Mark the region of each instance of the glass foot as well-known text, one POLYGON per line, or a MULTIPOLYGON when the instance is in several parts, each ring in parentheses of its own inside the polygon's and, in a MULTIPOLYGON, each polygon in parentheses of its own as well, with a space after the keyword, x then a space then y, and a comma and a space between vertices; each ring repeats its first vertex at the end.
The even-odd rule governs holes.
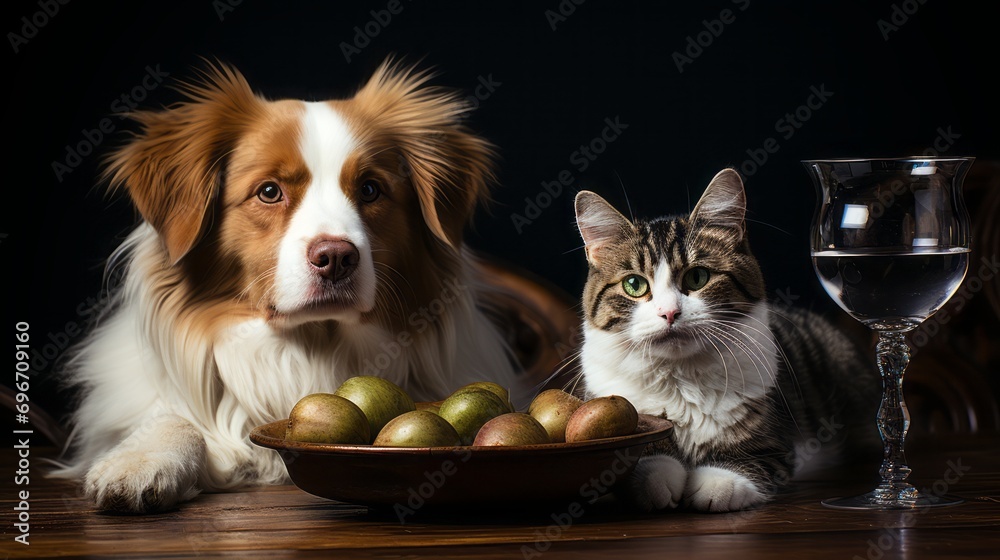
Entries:
POLYGON ((964 503, 963 499, 956 496, 927 494, 919 491, 911 485, 910 484, 883 485, 868 493, 852 497, 833 498, 821 501, 824 506, 837 509, 862 510, 906 510, 919 508, 949 506, 964 503))

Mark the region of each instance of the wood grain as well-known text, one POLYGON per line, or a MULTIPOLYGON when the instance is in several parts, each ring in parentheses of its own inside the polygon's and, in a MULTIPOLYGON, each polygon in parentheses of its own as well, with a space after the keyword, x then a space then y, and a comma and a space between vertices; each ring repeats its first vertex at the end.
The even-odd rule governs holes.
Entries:
MULTIPOLYGON (((918 558, 993 555, 1000 547, 1000 438, 981 436, 930 440, 910 445, 913 480, 918 487, 941 488, 970 500, 966 504, 908 514, 896 512, 860 513, 831 510, 819 505, 819 499, 867 491, 875 472, 871 466, 823 471, 761 508, 745 512, 714 515, 681 511, 644 515, 630 513, 612 501, 582 505, 583 514, 563 528, 556 521, 568 519, 566 508, 550 511, 493 512, 486 504, 476 514, 416 516, 401 524, 393 514, 316 498, 292 486, 267 487, 244 492, 204 495, 172 512, 141 517, 108 515, 93 510, 74 484, 31 476, 31 546, 14 543, 11 522, 5 523, 3 552, 11 558, 48 557, 116 557, 127 558, 232 557, 469 558, 599 558, 612 557, 749 558, 785 556, 816 558, 918 558)), ((12 477, 3 477, 0 505, 8 519, 16 501, 12 477)), ((2 452, 3 471, 13 473, 14 455, 9 449, 2 452)), ((33 465, 45 450, 33 450, 33 465)))

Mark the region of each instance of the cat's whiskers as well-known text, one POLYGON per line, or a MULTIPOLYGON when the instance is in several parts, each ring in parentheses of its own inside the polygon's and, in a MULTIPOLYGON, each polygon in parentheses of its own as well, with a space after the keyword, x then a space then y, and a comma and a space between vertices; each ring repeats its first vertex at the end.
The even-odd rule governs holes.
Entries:
MULTIPOLYGON (((583 378, 583 372, 581 371, 574 375, 561 386, 562 390, 571 394, 576 394, 577 389, 580 382, 583 378)), ((537 388, 540 389, 543 384, 537 388)))
MULTIPOLYGON (((742 394, 746 394, 747 390, 746 376, 741 361, 727 341, 732 342, 739 346, 739 341, 733 336, 726 332, 722 329, 711 325, 701 325, 708 331, 715 334, 715 338, 726 347, 732 356, 734 361, 739 369, 742 383, 742 394)), ((761 378, 762 385, 764 383, 763 376, 760 371, 759 367, 751 357, 751 362, 757 370, 758 374, 761 378)), ((751 356, 741 347, 744 355, 751 356)))
MULTIPOLYGON (((843 413, 843 399, 855 400, 859 382, 842 383, 844 376, 830 377, 821 385, 813 385, 814 378, 836 374, 838 369, 864 367, 841 333, 814 314, 759 297, 766 293, 763 273, 745 238, 748 221, 773 226, 747 217, 746 196, 740 176, 731 170, 718 173, 688 216, 668 216, 645 221, 625 217, 595 193, 583 192, 576 198, 577 225, 587 247, 588 277, 583 300, 587 338, 582 355, 583 382, 605 392, 620 390, 646 411, 659 411, 675 420, 676 457, 688 470, 687 486, 699 479, 701 468, 725 460, 727 476, 747 478, 755 501, 766 500, 798 468, 796 448, 827 419, 843 413)), ((728 483, 725 495, 710 496, 699 505, 686 489, 680 493, 698 509, 715 509, 714 504, 728 504, 730 510, 745 507, 748 501, 732 502, 736 493, 728 483)), ((647 489, 670 475, 665 470, 647 473, 647 489)), ((697 493, 712 494, 703 485, 697 493)), ((850 404, 860 410, 862 400, 850 404)))
POLYGON ((739 311, 732 309, 733 304, 724 304, 706 305, 705 314, 709 316, 708 321, 717 322, 724 322, 746 327, 752 329, 758 334, 767 339, 777 348, 772 331, 765 323, 752 314, 739 311), (743 317, 751 319, 764 326, 764 330, 759 329, 740 320, 720 318, 719 315, 724 316, 728 314, 732 314, 738 317, 743 317))
POLYGON ((752 329, 770 342, 776 350, 780 350, 780 346, 777 343, 773 332, 768 324, 753 314, 740 311, 722 306, 710 306, 709 308, 712 315, 731 315, 748 319, 761 325, 761 329, 745 322, 734 319, 729 320, 713 317, 713 320, 721 321, 725 321, 752 329))
POLYGON ((767 341, 771 343, 771 348, 776 352, 781 351, 780 346, 775 343, 770 331, 765 332, 752 326, 739 321, 720 319, 715 318, 710 320, 710 322, 722 327, 729 329, 743 336, 760 351, 762 360, 767 349, 764 344, 756 337, 742 330, 740 327, 749 329, 766 338, 767 341))
MULTIPOLYGON (((722 398, 724 399, 728 393, 729 379, 729 368, 724 356, 721 351, 712 339, 710 333, 704 333, 700 333, 706 342, 712 345, 718 353, 723 367, 725 382, 723 394, 722 398)), ((719 342, 725 345, 720 339, 719 342)), ((744 381, 744 388, 745 386, 745 379, 744 381)))
MULTIPOLYGON (((749 346, 743 346, 752 363, 757 364, 759 360, 768 376, 772 380, 773 385, 785 408, 789 412, 796 429, 801 430, 792 412, 791 407, 785 394, 777 380, 776 373, 772 371, 762 356, 759 357, 750 350, 749 346)), ((742 345, 735 337, 731 331, 736 331, 758 346, 758 350, 763 352, 764 348, 759 341, 756 341, 753 337, 742 331, 731 326, 728 326, 729 332, 727 334, 733 338, 734 342, 742 345)), ((778 348, 791 374, 791 366, 780 347, 778 348)), ((706 325, 707 328, 720 330, 723 328, 718 326, 706 325)), ((735 324, 752 328, 742 323, 735 322, 735 324)), ((762 383, 764 383, 763 376, 761 376, 762 383)))
MULTIPOLYGON (((760 370, 760 366, 763 366, 766 373, 771 381, 776 384, 777 381, 775 372, 769 366, 765 353, 766 349, 756 338, 743 331, 732 324, 726 324, 719 320, 715 319, 709 321, 706 327, 717 329, 730 337, 732 341, 738 345, 751 360, 757 368, 760 375, 762 384, 767 385, 760 370), (740 340, 740 336, 747 340, 740 340), (757 351, 755 352, 753 346, 757 351)), ((744 326, 741 322, 734 325, 744 326)))
MULTIPOLYGON (((739 331, 741 327, 751 330, 765 338, 776 355, 780 355, 783 362, 788 366, 790 374, 794 374, 790 363, 782 347, 776 342, 772 332, 769 328, 765 331, 738 320, 714 319, 719 323, 726 325, 730 328, 739 331)), ((756 346, 763 352, 767 349, 764 344, 756 337, 740 331, 745 336, 756 346)), ((750 316, 751 319, 757 319, 751 316, 750 316)))
MULTIPOLYGON (((558 363, 551 374, 528 390, 528 394, 533 398, 547 386, 563 374, 567 369, 578 366, 581 353, 581 349, 572 351, 558 363)), ((563 384, 561 389, 575 395, 576 388, 583 375, 583 370, 578 371, 563 384), (568 390, 571 384, 573 388, 568 390)))
MULTIPOLYGON (((744 317, 761 324, 764 329, 767 329, 768 337, 787 369, 787 372, 796 390, 797 396, 802 397, 803 393, 793 366, 784 349, 776 341, 773 332, 768 324, 752 314, 742 312, 734 310, 725 310, 725 312, 744 317)), ((753 326, 737 321, 732 321, 738 324, 751 328, 762 334, 766 334, 753 326)), ((787 321, 791 322, 789 318, 779 315, 787 321)), ((772 310, 768 311, 773 314, 778 314, 772 310)))
MULTIPOLYGON (((770 325, 753 314, 740 311, 732 308, 732 304, 724 306, 722 305, 708 306, 708 309, 715 314, 730 314, 748 319, 761 325, 764 330, 759 329, 741 321, 735 320, 715 319, 719 321, 725 321, 737 325, 752 329, 766 338, 781 356, 783 362, 788 366, 790 375, 792 375, 795 382, 794 371, 788 358, 780 344, 778 344, 770 325)), ((772 309, 768 309, 768 313, 776 315, 790 322, 788 318, 779 314, 772 309)), ((749 305, 751 305, 745 302, 736 302, 749 305)))
POLYGON ((641 342, 641 347, 640 355, 643 360, 647 362, 652 361, 653 357, 652 351, 653 347, 653 339, 646 339, 641 342))
MULTIPOLYGON (((624 351, 627 353, 632 353, 644 347, 647 350, 651 348, 648 344, 648 340, 644 338, 633 338, 630 333, 626 331, 611 333, 613 338, 618 338, 615 342, 615 346, 625 346, 624 351)), ((640 356, 644 356, 644 351, 640 351, 640 356)))
MULTIPOLYGON (((616 344, 620 345, 623 343, 627 346, 625 350, 626 354, 631 354, 638 353, 640 360, 647 363, 653 361, 652 350, 652 340, 647 338, 634 339, 626 332, 614 333, 621 336, 623 340, 616 344)), ((647 383, 654 382, 651 372, 645 370, 641 370, 642 382, 647 383)))

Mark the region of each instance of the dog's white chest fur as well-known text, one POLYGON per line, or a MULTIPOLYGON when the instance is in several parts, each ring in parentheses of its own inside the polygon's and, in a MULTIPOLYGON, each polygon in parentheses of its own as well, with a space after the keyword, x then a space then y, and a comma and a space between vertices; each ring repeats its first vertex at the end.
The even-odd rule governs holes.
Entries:
POLYGON ((285 418, 298 400, 314 392, 332 392, 350 376, 375 375, 394 381, 416 400, 437 400, 470 381, 491 380, 513 388, 517 382, 512 357, 499 330, 477 305, 483 290, 476 261, 463 247, 462 236, 493 175, 494 148, 466 128, 461 118, 468 108, 459 97, 427 86, 428 73, 386 62, 352 98, 312 102, 293 99, 269 100, 256 94, 238 70, 223 66, 208 67, 200 80, 178 87, 184 98, 161 110, 134 110, 138 132, 107 156, 106 179, 128 195, 144 219, 111 259, 127 271, 110 312, 75 350, 65 375, 83 394, 75 414, 74 461, 57 475, 85 478, 85 489, 100 508, 136 513, 167 509, 203 490, 219 490, 284 480, 284 467, 272 451, 252 446, 246 437, 254 426, 285 418))

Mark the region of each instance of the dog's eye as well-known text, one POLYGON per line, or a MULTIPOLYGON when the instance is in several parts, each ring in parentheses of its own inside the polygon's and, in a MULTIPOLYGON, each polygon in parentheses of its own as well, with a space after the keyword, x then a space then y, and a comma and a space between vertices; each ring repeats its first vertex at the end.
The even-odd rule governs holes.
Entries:
POLYGON ((359 191, 360 200, 366 203, 374 202, 381 194, 381 187, 379 183, 373 180, 367 180, 361 184, 359 191))
POLYGON ((258 190, 257 195, 258 199, 267 204, 273 204, 279 202, 283 199, 283 194, 279 185, 273 182, 267 182, 262 184, 258 190))

